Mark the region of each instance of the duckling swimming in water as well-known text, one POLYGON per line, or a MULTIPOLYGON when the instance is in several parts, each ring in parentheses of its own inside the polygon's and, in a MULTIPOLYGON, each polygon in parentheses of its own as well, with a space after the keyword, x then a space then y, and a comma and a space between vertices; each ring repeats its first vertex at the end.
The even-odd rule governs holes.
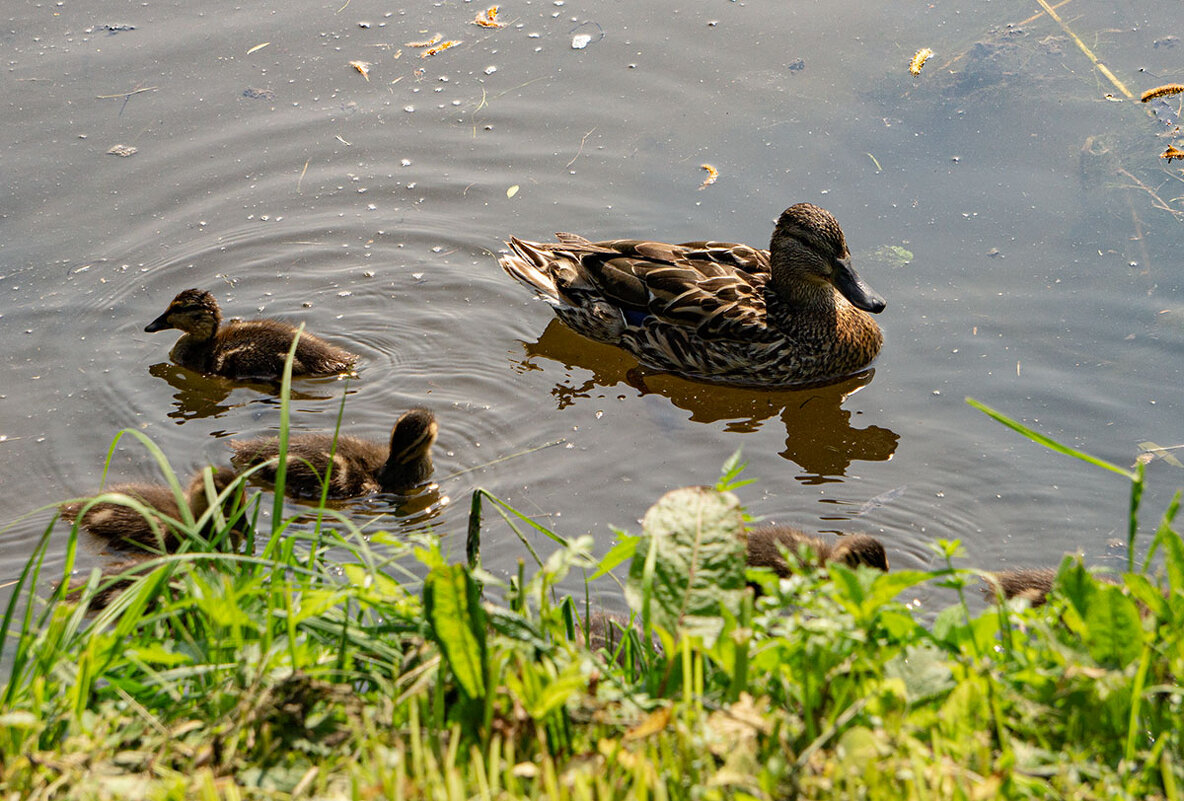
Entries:
MULTIPOLYGON (((153 511, 148 517, 128 505, 112 502, 102 502, 93 505, 83 513, 86 501, 65 504, 61 508, 61 517, 68 522, 79 521, 79 525, 98 537, 109 540, 112 544, 165 552, 175 551, 183 536, 175 526, 181 522, 181 512, 172 489, 166 485, 128 484, 111 487, 108 492, 124 494, 153 511)), ((191 480, 185 493, 185 498, 195 521, 209 509, 204 470, 198 472, 191 480)), ((237 479, 236 471, 223 466, 213 472, 212 481, 215 490, 219 495, 237 479)))
POLYGON ((786 561, 780 552, 783 546, 792 555, 799 555, 804 545, 812 551, 819 566, 834 562, 842 563, 851 568, 862 565, 886 571, 890 568, 885 549, 880 541, 868 535, 862 534, 844 535, 832 544, 788 525, 769 525, 750 529, 746 531, 747 561, 750 567, 769 567, 780 577, 788 577, 794 570, 786 561))
POLYGON ((871 315, 882 311, 886 303, 853 270, 843 232, 832 214, 814 204, 798 203, 785 210, 777 221, 768 251, 730 242, 690 242, 679 245, 637 240, 590 241, 574 234, 558 234, 559 243, 537 243, 510 237, 510 253, 499 260, 504 270, 552 306, 557 316, 573 330, 591 339, 623 347, 646 366, 696 379, 744 385, 773 386, 834 379, 860 371, 874 359, 882 344, 882 333, 871 315))
MULTIPOLYGON (((297 328, 289 323, 269 319, 232 322, 223 325, 220 307, 211 293, 197 289, 187 289, 178 294, 160 316, 144 328, 147 333, 176 328, 184 332, 171 351, 170 357, 179 365, 201 372, 237 379, 276 379, 282 375, 286 358, 297 328)), ((293 362, 293 375, 303 376, 331 375, 350 371, 359 357, 304 331, 300 336, 293 362)))
POLYGON ((1058 568, 1024 568, 996 572, 991 574, 983 591, 990 601, 996 598, 995 588, 996 584, 1006 600, 1016 598, 1027 600, 1031 606, 1035 607, 1043 605, 1052 589, 1058 568))
MULTIPOLYGON (((433 413, 421 407, 403 413, 393 428, 389 444, 343 435, 338 436, 334 451, 334 436, 325 434, 290 436, 287 454, 286 492, 296 497, 317 498, 321 497, 324 475, 332 459, 328 497, 332 499, 348 499, 376 492, 403 492, 427 480, 433 469, 430 451, 437 437, 438 426, 433 413)), ((274 437, 230 442, 235 451, 232 461, 243 469, 279 456, 279 439, 274 437)), ((273 482, 275 478, 275 464, 269 464, 259 471, 260 477, 273 482)))

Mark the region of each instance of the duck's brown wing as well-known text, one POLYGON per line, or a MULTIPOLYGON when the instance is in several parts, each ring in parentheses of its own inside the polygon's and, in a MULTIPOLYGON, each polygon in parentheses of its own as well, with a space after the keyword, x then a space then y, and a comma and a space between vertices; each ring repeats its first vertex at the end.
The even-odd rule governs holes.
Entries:
POLYGON ((731 243, 698 242, 681 245, 639 240, 617 240, 593 243, 574 236, 560 234, 562 247, 555 250, 579 268, 556 275, 556 284, 563 294, 594 294, 625 311, 631 325, 644 324, 639 316, 651 316, 663 323, 693 329, 699 337, 731 339, 768 339, 763 288, 768 276, 767 258, 762 251, 731 243))

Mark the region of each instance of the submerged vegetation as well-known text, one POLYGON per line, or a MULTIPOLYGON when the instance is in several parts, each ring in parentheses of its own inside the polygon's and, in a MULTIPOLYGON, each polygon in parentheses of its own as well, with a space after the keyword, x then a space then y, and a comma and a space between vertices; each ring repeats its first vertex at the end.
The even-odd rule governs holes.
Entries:
MULTIPOLYGON (((618 545, 599 562, 590 556, 590 537, 565 541, 544 561, 504 581, 479 567, 481 512, 492 509, 513 527, 541 527, 480 490, 473 496, 466 563, 450 562, 428 537, 409 542, 384 533, 364 534, 347 517, 323 508, 313 529, 297 531, 275 511, 268 533, 259 520, 260 494, 185 522, 184 546, 109 579, 94 574, 74 603, 60 586, 46 602, 40 568, 53 525, 48 528, 0 621, 5 638, 0 736, 0 791, 13 798, 793 798, 1178 798, 1184 772, 1180 729, 1184 696, 1175 679, 1184 669, 1184 543, 1172 528, 1178 497, 1163 516, 1144 558, 1116 583, 1097 581, 1075 559, 1065 559, 1048 604, 1034 609, 1017 602, 973 613, 966 595, 977 571, 956 568, 957 543, 935 544, 940 570, 884 572, 838 564, 785 577, 744 567, 739 466, 733 458, 716 486, 675 490, 650 508, 639 535, 618 532, 618 545), (614 619, 556 590, 563 577, 582 569, 589 580, 619 568, 632 619, 614 619), (900 595, 928 581, 953 589, 959 600, 926 626, 900 595), (115 581, 126 587, 106 607, 88 612, 88 601, 115 581), (247 532, 244 551, 230 551, 230 529, 247 532), (1155 554, 1163 565, 1157 577, 1147 571, 1155 554)), ((1074 452, 981 407, 1032 438, 1131 478, 1131 546, 1144 475, 1074 452)))

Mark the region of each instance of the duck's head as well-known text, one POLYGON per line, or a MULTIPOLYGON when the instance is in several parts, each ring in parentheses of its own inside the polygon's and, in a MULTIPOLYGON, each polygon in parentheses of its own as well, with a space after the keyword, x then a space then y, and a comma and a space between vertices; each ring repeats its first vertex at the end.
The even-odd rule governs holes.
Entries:
POLYGON ((866 284, 853 269, 849 251, 840 225, 830 212, 810 203, 800 203, 787 208, 779 217, 771 239, 770 248, 774 284, 782 295, 799 303, 825 305, 833 304, 832 287, 857 308, 874 313, 882 311, 886 304, 883 298, 866 284))
POLYGON ((841 537, 831 551, 828 561, 839 562, 853 568, 862 565, 885 571, 889 570, 889 565, 885 549, 880 541, 873 537, 863 534, 854 534, 841 537))
POLYGON ((438 425, 432 412, 423 408, 414 408, 404 413, 397 421, 392 431, 390 450, 390 461, 399 464, 407 464, 428 457, 438 435, 438 425))
POLYGON ((197 289, 187 289, 178 294, 161 315, 145 327, 145 332, 154 332, 170 329, 178 329, 198 339, 209 339, 213 337, 221 323, 221 313, 217 301, 211 293, 197 289))

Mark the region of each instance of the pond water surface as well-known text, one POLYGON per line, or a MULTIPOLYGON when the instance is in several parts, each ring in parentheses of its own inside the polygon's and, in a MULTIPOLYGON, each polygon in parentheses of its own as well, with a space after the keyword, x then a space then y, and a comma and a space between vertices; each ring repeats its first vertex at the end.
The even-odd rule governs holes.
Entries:
MULTIPOLYGON (((108 446, 122 427, 145 431, 183 472, 228 458, 227 438, 274 432, 280 410, 268 391, 202 378, 167 363, 174 333, 142 333, 181 288, 212 290, 228 315, 282 317, 363 354, 359 380, 298 381, 292 421, 301 430, 331 429, 344 390, 346 431, 383 438, 400 411, 422 403, 442 422, 436 474, 443 500, 390 522, 403 530, 431 527, 460 559, 470 492, 481 486, 567 537, 591 533, 601 553, 668 488, 715 481, 726 458, 740 447, 755 483, 738 492, 753 514, 823 532, 869 531, 883 539, 894 567, 932 567, 931 541, 962 539, 969 564, 985 568, 1056 563, 1063 552, 1082 552, 1090 564, 1119 564, 1129 488, 1123 478, 1046 451, 964 404, 971 395, 1070 445, 1129 466, 1145 441, 1173 447, 1184 442, 1181 169, 1160 159, 1179 116, 1179 101, 1139 104, 1141 90, 1184 78, 1176 3, 1071 0, 1062 17, 1137 99, 1126 99, 1058 25, 1024 2, 945 4, 834 2, 509 2, 500 7, 500 30, 470 24, 486 6, 468 2, 192 3, 10 3, 3 26, 0 358, 0 521, 98 488, 108 446), (739 390, 640 373, 626 353, 576 337, 498 268, 497 255, 510 233, 537 240, 565 230, 596 238, 724 239, 766 246, 776 215, 798 200, 826 206, 842 223, 860 275, 885 298, 885 347, 870 374, 830 387, 798 391, 739 390), (410 43, 438 34, 463 43, 426 59, 410 43), (906 69, 913 52, 924 45, 938 52, 915 78, 906 69), (115 144, 137 148, 130 157, 107 154, 115 144), (702 189, 705 162, 720 178, 702 189)), ((15 579, 50 516, 46 511, 0 532, 0 580, 15 579)), ((507 576, 528 553, 512 532, 493 520, 482 544, 485 567, 507 576)), ((1184 479, 1180 466, 1159 458, 1148 464, 1145 531, 1184 479)), ((125 438, 112 464, 112 481, 158 479, 142 447, 125 438)), ((59 530, 46 570, 60 570, 67 532, 59 530)), ((99 545, 85 541, 79 570, 102 561, 99 545)), ((624 606, 614 583, 595 586, 605 605, 624 606)))

